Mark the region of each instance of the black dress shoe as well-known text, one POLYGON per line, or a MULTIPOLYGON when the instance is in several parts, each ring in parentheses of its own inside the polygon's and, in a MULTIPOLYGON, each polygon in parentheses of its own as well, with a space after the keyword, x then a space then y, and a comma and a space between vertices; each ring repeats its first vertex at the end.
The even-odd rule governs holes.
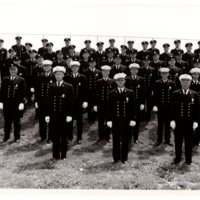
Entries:
POLYGON ((172 165, 174 165, 179 166, 181 161, 177 161, 175 158, 171 164, 172 165))
POLYGON ((172 146, 174 145, 170 142, 164 142, 164 144, 171 146, 172 146))
POLYGON ((83 141, 79 140, 78 139, 77 144, 81 144, 82 142, 83 141))
POLYGON ((161 144, 161 142, 157 142, 153 145, 156 146, 160 146, 161 144))
POLYGON ((134 143, 137 144, 140 142, 137 140, 135 140, 134 143))
POLYGON ((44 142, 46 139, 47 138, 41 138, 40 143, 44 142))
POLYGON ((8 138, 4 138, 3 141, 5 144, 9 139, 8 138))
POLYGON ((20 141, 20 139, 15 139, 15 143, 19 143, 20 141))
POLYGON ((111 140, 110 139, 106 139, 106 142, 111 143, 111 140))
POLYGON ((47 144, 51 144, 52 142, 49 138, 47 141, 47 144))

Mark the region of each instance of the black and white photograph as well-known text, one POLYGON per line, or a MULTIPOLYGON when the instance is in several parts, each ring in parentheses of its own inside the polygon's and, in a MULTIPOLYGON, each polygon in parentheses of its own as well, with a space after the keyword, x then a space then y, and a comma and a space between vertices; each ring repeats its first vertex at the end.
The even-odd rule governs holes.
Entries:
POLYGON ((82 191, 87 190, 112 192, 141 191, 145 192, 152 191, 200 191, 200 33, 199 28, 200 6, 197 1, 153 1, 111 1, 83 1, 77 0, 73 1, 55 0, 46 1, 30 0, 0 0, 0 16, 1 20, 0 39, 0 189, 32 189, 43 190, 82 191))

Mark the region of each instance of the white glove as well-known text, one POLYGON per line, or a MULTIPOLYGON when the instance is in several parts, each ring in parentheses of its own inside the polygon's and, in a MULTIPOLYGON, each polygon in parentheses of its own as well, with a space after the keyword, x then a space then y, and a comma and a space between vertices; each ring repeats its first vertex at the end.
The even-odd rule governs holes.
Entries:
POLYGON ((33 93, 36 91, 34 90, 36 89, 32 88, 29 90, 33 93))
POLYGON ((72 121, 72 117, 71 116, 67 116, 66 119, 67 124, 68 123, 72 121))
POLYGON ((107 124, 108 127, 111 128, 112 128, 112 121, 108 121, 107 124))
POLYGON ((156 106, 153 107, 153 112, 158 112, 158 107, 156 106))
POLYGON ((18 109, 21 110, 19 111, 24 110, 24 104, 22 103, 20 103, 18 109))
POLYGON ((50 118, 51 117, 47 116, 45 118, 46 123, 49 123, 50 122, 50 118))
POLYGON ((93 109, 96 113, 97 111, 97 106, 94 106, 93 109))
POLYGON ((170 127, 173 129, 177 128, 176 127, 176 122, 175 121, 171 121, 170 123, 170 127))
POLYGON ((141 103, 140 108, 141 111, 144 110, 144 104, 142 104, 141 103))
POLYGON ((88 107, 88 103, 87 102, 83 102, 82 106, 84 109, 88 107))
POLYGON ((134 127, 136 124, 136 122, 132 120, 131 120, 129 124, 129 126, 134 127))
POLYGON ((38 103, 36 101, 35 103, 35 107, 37 110, 38 106, 38 103))
POLYGON ((197 127, 198 129, 198 124, 199 123, 195 122, 193 124, 193 129, 194 131, 197 127))
POLYGON ((4 109, 3 108, 3 103, 0 103, 0 110, 4 109))

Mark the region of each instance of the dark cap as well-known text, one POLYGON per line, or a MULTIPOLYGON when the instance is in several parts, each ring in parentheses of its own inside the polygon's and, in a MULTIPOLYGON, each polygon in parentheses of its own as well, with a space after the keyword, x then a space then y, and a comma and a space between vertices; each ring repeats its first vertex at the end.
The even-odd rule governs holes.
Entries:
POLYGON ((153 54, 153 56, 158 55, 159 55, 159 52, 157 51, 152 52, 153 54))
POLYGON ((69 38, 65 38, 64 41, 67 42, 72 40, 69 38))
POLYGON ((72 56, 68 55, 67 56, 66 54, 65 59, 72 59, 72 56))
POLYGON ((117 54, 113 57, 116 59, 117 58, 121 59, 121 58, 120 54, 117 54))
POLYGON ((62 54, 64 53, 60 50, 58 50, 57 49, 56 54, 62 54))
POLYGON ((183 52, 179 50, 173 54, 176 56, 184 54, 183 53, 183 52))
POLYGON ((40 54, 37 54, 36 57, 36 59, 42 58, 44 57, 40 54))
POLYGON ((128 49, 126 45, 122 45, 119 47, 126 49, 128 49))
POLYGON ((21 40, 23 38, 20 36, 16 36, 15 39, 17 40, 21 40))
POLYGON ((142 60, 150 60, 150 57, 148 55, 142 60))
POLYGON ((85 48, 82 52, 83 54, 86 53, 90 54, 90 52, 86 49, 85 48))
POLYGON ((15 53, 15 50, 11 48, 11 49, 8 50, 8 51, 10 54, 13 50, 15 53))
POLYGON ((185 47, 192 46, 194 45, 191 43, 187 43, 186 42, 185 47))
POLYGON ((20 61, 20 58, 16 56, 13 58, 13 61, 20 61))
POLYGON ((200 41, 198 41, 198 44, 200 44, 200 41))
POLYGON ((109 42, 115 42, 115 39, 111 38, 110 40, 109 38, 109 42))
POLYGON ((46 45, 47 47, 50 46, 54 46, 52 42, 48 42, 46 45))
POLYGON ((195 60, 194 58, 194 65, 196 63, 200 63, 200 59, 196 58, 195 60))
POLYGON ((143 45, 148 45, 149 44, 148 41, 144 41, 140 43, 143 45))
POLYGON ((156 40, 152 40, 151 39, 150 44, 157 43, 157 41, 156 40))
POLYGON ((32 53, 36 53, 37 55, 37 51, 33 49, 28 52, 32 53))
POLYGON ((181 40, 176 40, 175 39, 174 44, 181 43, 181 40))
POLYGON ((18 68, 18 65, 11 63, 13 64, 9 65, 9 68, 18 68))
POLYGON ((95 45, 99 46, 104 45, 104 42, 99 42, 95 45))
POLYGON ((110 48, 107 50, 107 53, 114 53, 114 50, 110 48))
POLYGON ((5 41, 2 39, 0 39, 0 42, 3 43, 5 41))
POLYGON ((130 40, 126 43, 131 44, 135 43, 133 42, 135 41, 130 40))
POLYGON ((40 41, 43 42, 48 42, 48 40, 44 38, 40 41))
POLYGON ((33 45, 31 43, 27 42, 26 44, 25 42, 25 46, 29 46, 32 47, 33 45))
POLYGON ((87 43, 91 43, 91 40, 85 40, 84 43, 86 44, 87 43))
POLYGON ((69 45, 69 47, 67 48, 71 49, 75 49, 77 47, 74 45, 69 45))
POLYGON ((89 62, 96 62, 95 58, 91 57, 89 58, 89 62))
POLYGON ((171 46, 167 43, 163 44, 163 47, 169 47, 171 46))
POLYGON ((138 50, 134 49, 132 50, 131 51, 130 49, 129 54, 134 54, 138 52, 138 50))
POLYGON ((173 55, 169 55, 171 56, 168 58, 168 61, 172 59, 176 60, 176 59, 173 55))

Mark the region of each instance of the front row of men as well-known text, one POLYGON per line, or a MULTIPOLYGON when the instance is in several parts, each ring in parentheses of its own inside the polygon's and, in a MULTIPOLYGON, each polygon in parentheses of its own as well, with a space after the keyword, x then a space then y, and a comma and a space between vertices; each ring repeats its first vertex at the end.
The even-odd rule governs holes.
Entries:
MULTIPOLYGON (((52 61, 45 60, 43 64, 43 73, 37 79, 37 84, 35 87, 35 104, 38 114, 41 142, 47 139, 53 142, 53 159, 65 159, 67 150, 67 142, 70 143, 73 138, 73 121, 77 120, 77 144, 81 144, 83 127, 82 120, 82 115, 85 109, 90 107, 88 117, 92 120, 94 112, 98 112, 98 124, 99 140, 104 140, 110 141, 110 133, 112 128, 113 152, 113 156, 114 162, 122 161, 124 163, 128 161, 129 144, 131 140, 138 144, 138 136, 142 110, 146 109, 146 104, 145 93, 148 92, 143 78, 138 76, 139 65, 135 63, 130 64, 129 68, 131 76, 127 77, 125 73, 118 73, 114 75, 113 79, 109 78, 111 66, 102 66, 102 78, 98 72, 90 68, 84 73, 85 75, 79 73, 80 62, 72 61, 70 65, 72 70, 71 74, 65 76, 66 69, 62 66, 57 66, 51 69, 52 61), (94 79, 97 79, 95 87, 89 83, 94 79), (96 97, 91 99, 95 102, 90 102, 90 94, 96 97), (48 124, 49 130, 46 124, 48 124)), ((199 97, 197 92, 199 92, 199 80, 200 68, 193 68, 191 71, 193 78, 187 74, 183 74, 179 77, 181 89, 175 90, 175 82, 168 79, 170 69, 164 67, 160 69, 161 78, 155 82, 153 92, 153 111, 157 112, 158 124, 158 134, 156 146, 162 145, 163 137, 163 129, 165 126, 164 143, 168 145, 172 145, 170 141, 170 127, 174 129, 176 157, 174 163, 179 164, 181 160, 183 138, 185 142, 185 148, 186 164, 190 165, 192 161, 192 145, 199 145, 199 97)), ((17 65, 11 65, 9 69, 10 76, 3 78, 0 94, 0 107, 3 111, 5 121, 4 130, 4 143, 10 138, 10 134, 12 122, 14 122, 14 138, 17 143, 20 139, 20 120, 23 114, 26 94, 26 85, 24 79, 17 75, 18 71, 17 65)))

